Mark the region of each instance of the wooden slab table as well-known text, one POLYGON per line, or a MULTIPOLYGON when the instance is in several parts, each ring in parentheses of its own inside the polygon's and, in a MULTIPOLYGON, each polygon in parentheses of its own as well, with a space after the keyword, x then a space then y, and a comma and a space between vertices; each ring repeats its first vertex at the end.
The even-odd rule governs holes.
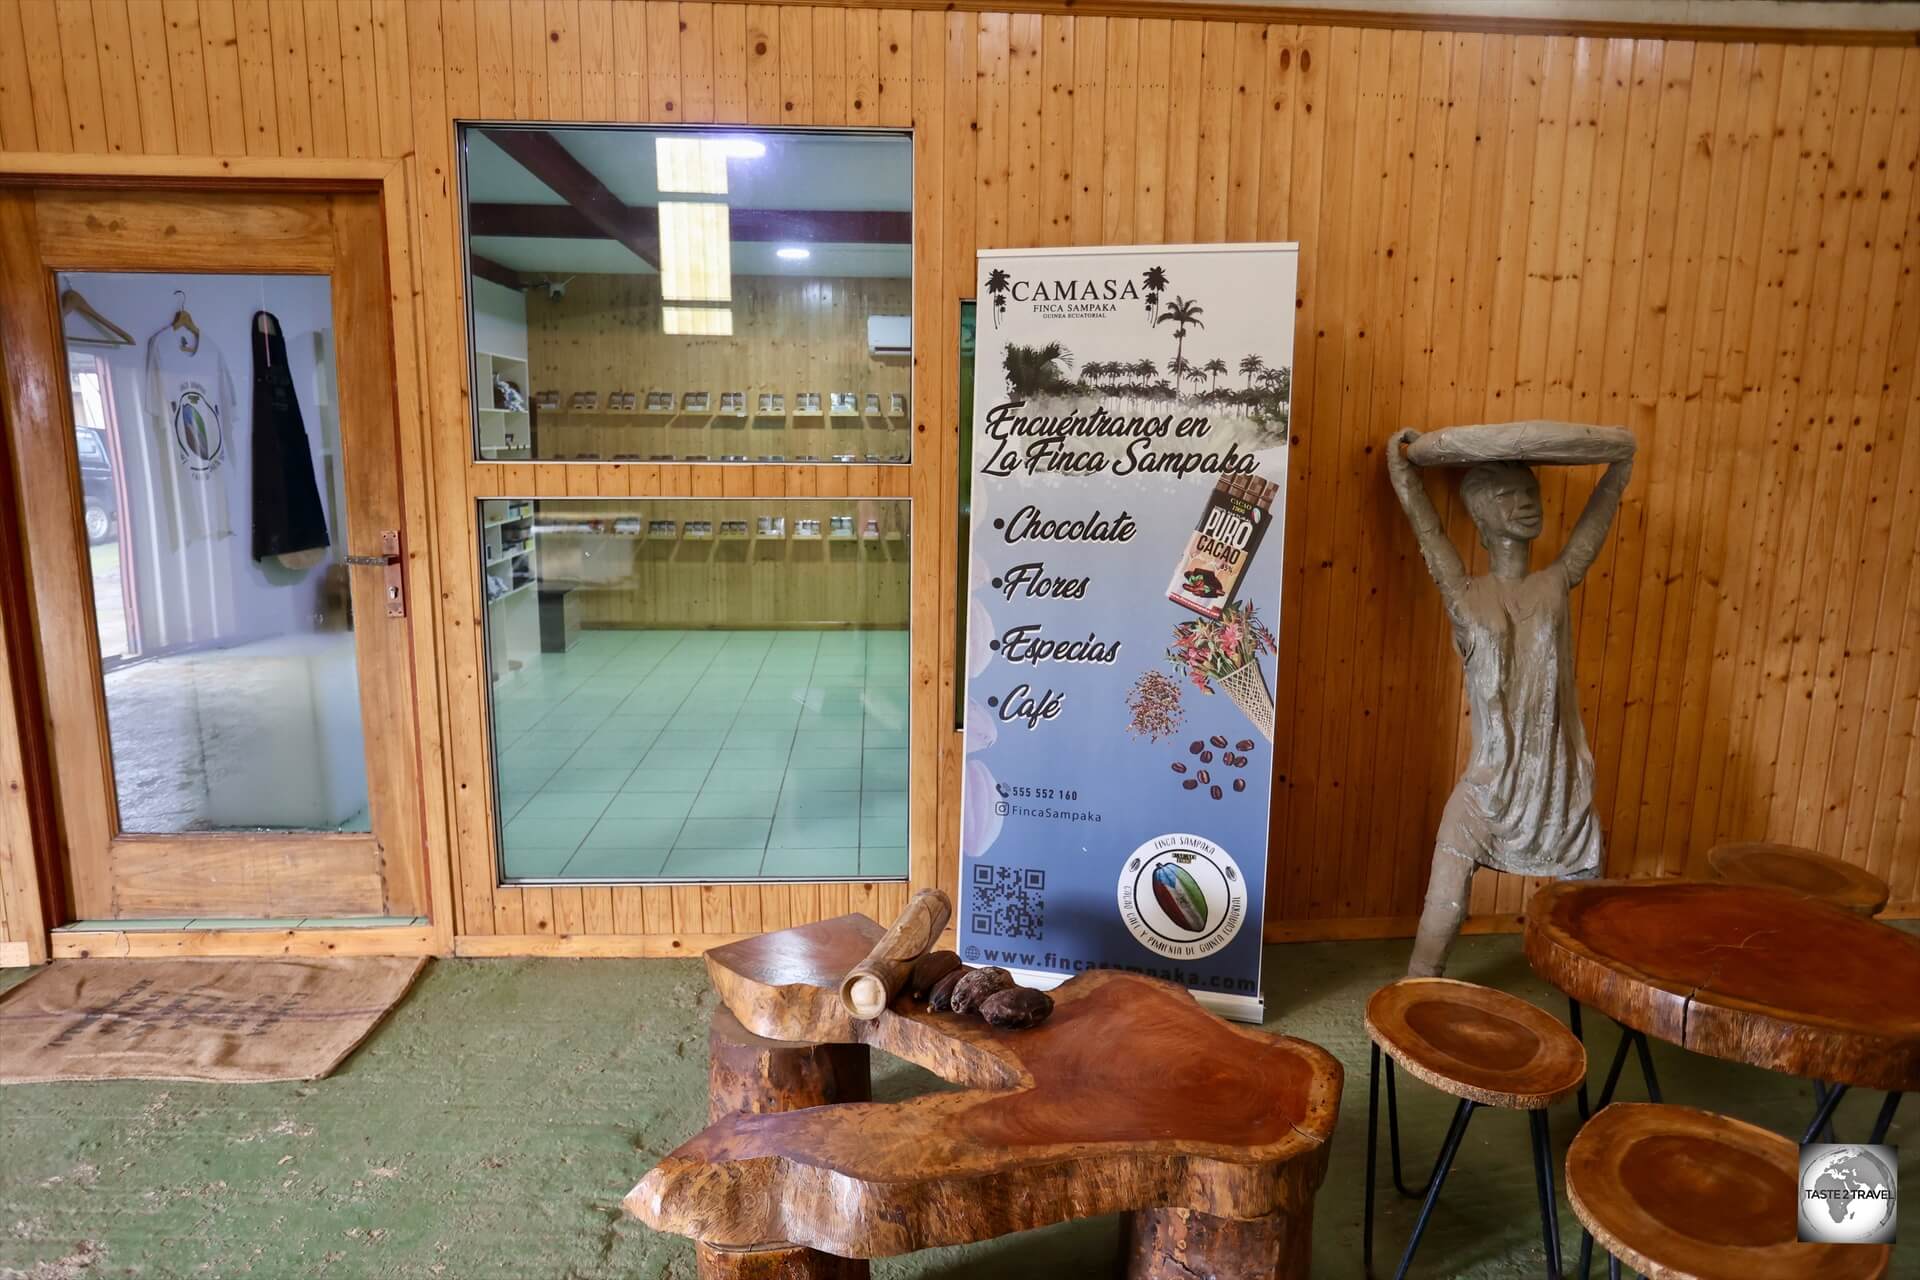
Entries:
POLYGON ((1759 885, 1681 881, 1592 881, 1551 883, 1536 892, 1527 909, 1524 950, 1534 970, 1581 1005, 1598 1009, 1624 1026, 1702 1054, 1822 1081, 1899 1093, 1920 1086, 1920 938, 1797 892, 1759 885))
POLYGON ((864 1259, 969 1242, 1068 1220, 1128 1213, 1127 1275, 1144 1280, 1210 1274, 1227 1277, 1306 1276, 1314 1195, 1324 1177, 1343 1079, 1337 1059, 1309 1042, 1229 1025, 1205 1012, 1184 989, 1143 976, 1111 971, 1082 974, 1054 990, 1054 1015, 1036 1029, 998 1030, 971 1016, 935 1013, 905 995, 873 1020, 853 1020, 836 995, 841 978, 883 932, 865 916, 851 915, 714 949, 706 954, 709 973, 723 1003, 714 1028, 714 1123, 662 1160, 627 1197, 626 1208, 651 1227, 697 1240, 702 1276, 863 1277, 864 1259), (868 1103, 864 1063, 821 1062, 821 1046, 878 1047, 962 1087, 890 1103, 868 1103))

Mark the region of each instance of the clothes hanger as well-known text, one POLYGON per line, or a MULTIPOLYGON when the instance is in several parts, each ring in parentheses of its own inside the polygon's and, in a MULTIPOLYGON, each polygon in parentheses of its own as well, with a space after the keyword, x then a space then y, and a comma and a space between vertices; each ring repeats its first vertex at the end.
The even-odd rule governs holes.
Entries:
POLYGON ((131 335, 103 315, 75 288, 67 287, 60 296, 62 315, 77 315, 92 324, 107 337, 86 337, 68 334, 64 335, 69 342, 106 346, 131 346, 136 344, 131 335))
POLYGON ((201 332, 187 308, 185 291, 176 289, 173 294, 179 301, 169 327, 175 330, 185 329, 192 335, 191 342, 183 336, 180 341, 180 349, 187 354, 197 353, 201 338, 201 332))

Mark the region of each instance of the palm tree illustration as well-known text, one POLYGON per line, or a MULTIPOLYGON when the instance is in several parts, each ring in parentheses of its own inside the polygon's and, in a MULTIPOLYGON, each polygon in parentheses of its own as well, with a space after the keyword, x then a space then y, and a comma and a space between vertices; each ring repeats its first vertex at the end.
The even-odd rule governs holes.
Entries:
POLYGON ((1166 367, 1167 371, 1173 378, 1176 385, 1184 381, 1191 367, 1182 356, 1177 355, 1173 359, 1169 360, 1166 367))
POLYGON ((1028 347, 1015 344, 1009 345, 1002 360, 1008 390, 1016 399, 1028 400, 1044 394, 1065 392, 1071 388, 1061 370, 1072 367, 1072 353, 1058 342, 1051 342, 1039 347, 1028 347))
POLYGON ((1172 321, 1176 326, 1176 358, 1183 357, 1184 339, 1190 328, 1205 328, 1204 323, 1197 318, 1204 312, 1201 304, 1176 295, 1159 317, 1159 321, 1172 321))
POLYGON ((1168 277, 1163 267, 1155 266, 1146 270, 1143 275, 1143 283, 1146 289, 1145 306, 1153 324, 1157 326, 1161 317, 1155 314, 1158 301, 1168 284, 1168 277))
POLYGON ((990 272, 986 282, 986 287, 992 298, 994 325, 997 330, 999 326, 1006 307, 1006 295, 1011 283, 1007 270, 997 268, 990 272))
POLYGON ((1260 373, 1265 367, 1263 358, 1257 354, 1249 354, 1241 359, 1238 364, 1238 371, 1247 377, 1247 391, 1251 393, 1254 377, 1260 373))
POLYGON ((1229 367, 1223 359, 1215 357, 1201 367, 1202 371, 1211 376, 1209 391, 1217 390, 1217 381, 1219 376, 1229 372, 1229 367))
POLYGON ((1198 368, 1190 367, 1186 375, 1186 379, 1197 387, 1205 385, 1209 379, 1208 373, 1204 367, 1198 368))

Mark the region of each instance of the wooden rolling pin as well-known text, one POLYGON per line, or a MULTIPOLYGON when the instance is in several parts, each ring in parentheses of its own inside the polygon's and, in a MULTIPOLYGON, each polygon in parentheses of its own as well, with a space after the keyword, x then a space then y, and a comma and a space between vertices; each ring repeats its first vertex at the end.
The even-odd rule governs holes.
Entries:
POLYGON ((930 950, 951 916, 952 904, 947 894, 935 888, 918 891, 865 959, 848 971, 840 987, 840 998, 851 1015, 859 1019, 875 1019, 905 986, 916 960, 930 950))

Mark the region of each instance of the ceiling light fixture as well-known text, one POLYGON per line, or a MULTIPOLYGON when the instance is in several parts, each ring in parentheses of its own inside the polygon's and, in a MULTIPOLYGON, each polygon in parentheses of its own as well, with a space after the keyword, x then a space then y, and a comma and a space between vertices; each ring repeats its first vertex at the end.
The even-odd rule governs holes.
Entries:
POLYGON ((776 256, 781 259, 791 261, 802 261, 810 258, 812 252, 808 248, 797 246, 784 246, 776 249, 776 256))

